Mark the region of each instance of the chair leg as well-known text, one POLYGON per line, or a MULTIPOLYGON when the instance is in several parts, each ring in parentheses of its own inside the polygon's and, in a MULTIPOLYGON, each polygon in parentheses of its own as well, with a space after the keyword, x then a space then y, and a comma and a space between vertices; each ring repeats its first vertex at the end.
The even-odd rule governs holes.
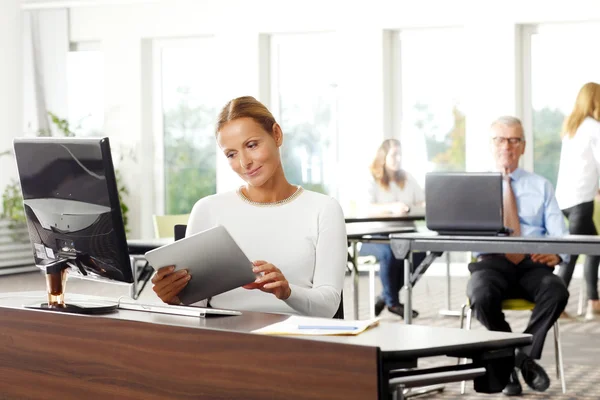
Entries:
POLYGON ((461 307, 460 312, 460 316, 459 314, 460 320, 460 329, 463 329, 464 320, 465 316, 465 310, 467 306, 467 304, 463 304, 461 307))
MULTIPOLYGON (((460 322, 460 329, 464 329, 465 310, 467 306, 468 308, 467 304, 463 304, 461 307, 459 316, 460 322)), ((466 359, 462 358, 458 358, 457 363, 457 365, 460 365, 465 363, 466 361, 466 359)))
POLYGON ((584 314, 583 308, 585 300, 584 289, 585 286, 583 282, 580 286, 579 296, 578 300, 578 304, 577 315, 580 316, 584 314))
POLYGON ((554 325, 554 339, 555 345, 556 365, 557 379, 560 379, 562 388, 562 394, 566 393, 566 387, 563 362, 562 347, 561 343, 559 325, 557 320, 554 325))
POLYGON ((470 330, 471 329, 472 315, 472 310, 470 307, 467 311, 467 317, 466 326, 466 330, 470 330))
MULTIPOLYGON (((466 313, 466 324, 465 328, 466 330, 470 330, 471 326, 472 315, 472 311, 470 307, 468 307, 466 313)), ((461 394, 464 394, 466 390, 466 381, 462 381, 461 384, 461 394)), ((461 329, 463 324, 463 319, 461 316, 461 329)), ((463 359, 463 364, 467 362, 466 358, 463 359)), ((464 305, 462 311, 461 309, 461 314, 464 313, 464 305)))
POLYGON ((405 398, 404 393, 404 389, 405 389, 404 385, 400 384, 395 389, 392 395, 393 396, 392 399, 395 400, 404 400, 405 398))

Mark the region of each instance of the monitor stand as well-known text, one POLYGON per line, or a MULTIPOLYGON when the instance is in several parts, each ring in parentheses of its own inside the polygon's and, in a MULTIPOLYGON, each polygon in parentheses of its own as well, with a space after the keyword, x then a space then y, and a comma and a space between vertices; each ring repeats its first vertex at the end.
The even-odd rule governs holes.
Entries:
POLYGON ((69 268, 68 261, 74 261, 79 268, 82 269, 78 260, 62 259, 45 267, 46 271, 46 283, 48 294, 48 302, 24 307, 29 308, 50 311, 70 313, 94 315, 110 313, 117 310, 117 305, 108 304, 104 305, 91 303, 87 304, 83 303, 77 304, 68 304, 64 302, 64 297, 67 279, 68 275, 67 270, 69 268))

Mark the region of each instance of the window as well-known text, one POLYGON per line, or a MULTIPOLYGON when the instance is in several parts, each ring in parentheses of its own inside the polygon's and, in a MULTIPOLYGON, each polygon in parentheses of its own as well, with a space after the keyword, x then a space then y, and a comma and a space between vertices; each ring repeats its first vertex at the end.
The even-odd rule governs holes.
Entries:
POLYGON ((397 84, 395 97, 401 105, 397 108, 401 117, 401 139, 403 143, 404 166, 422 182, 426 171, 441 170, 465 170, 465 115, 462 103, 462 98, 466 82, 464 70, 465 48, 462 29, 428 29, 426 30, 404 30, 398 33, 393 42, 393 75, 397 84))
POLYGON ((569 25, 543 25, 531 30, 524 40, 530 40, 531 56, 531 88, 531 119, 533 135, 533 143, 534 171, 548 179, 556 186, 561 146, 560 132, 564 118, 570 113, 574 106, 576 97, 581 86, 590 81, 600 82, 600 53, 592 51, 584 38, 600 37, 600 24, 581 24, 577 26, 569 25))
POLYGON ((104 55, 96 43, 79 43, 71 45, 71 50, 67 54, 67 98, 68 116, 58 115, 59 118, 67 118, 71 130, 76 132, 78 136, 98 136, 102 134, 104 129, 104 55))
POLYGON ((335 43, 335 35, 330 33, 276 35, 272 37, 272 109, 275 117, 281 125, 285 136, 282 152, 283 163, 287 178, 294 184, 299 184, 308 189, 337 196, 337 188, 334 183, 338 158, 337 154, 338 134, 337 124, 338 102, 337 82, 336 78, 338 70, 334 53, 335 43))
POLYGON ((219 85, 219 67, 216 45, 213 38, 200 38, 202 39, 157 42, 158 67, 160 71, 160 94, 162 111, 161 132, 157 142, 162 144, 162 157, 163 173, 164 213, 169 214, 180 214, 189 213, 198 199, 216 193, 216 142, 214 133, 215 119, 220 108, 227 101, 219 85))

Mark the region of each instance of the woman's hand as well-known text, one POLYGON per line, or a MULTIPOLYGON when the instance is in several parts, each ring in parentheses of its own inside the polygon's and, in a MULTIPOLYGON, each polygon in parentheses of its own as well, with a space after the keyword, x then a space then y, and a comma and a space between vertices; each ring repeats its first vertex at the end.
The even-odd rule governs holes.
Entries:
POLYGON ((261 260, 252 262, 254 263, 253 273, 262 273, 262 276, 258 277, 253 283, 242 286, 247 289, 260 289, 261 291, 274 294, 278 299, 283 300, 287 299, 291 294, 291 289, 287 280, 280 270, 272 264, 261 260))
POLYGON ((177 296, 187 284, 191 278, 191 276, 187 270, 179 270, 174 273, 175 266, 166 266, 161 268, 160 268, 152 279, 153 287, 154 291, 163 302, 170 304, 181 304, 181 302, 177 296))
POLYGON ((554 254, 532 254, 530 259, 534 262, 538 263, 545 264, 550 267, 554 267, 555 266, 561 262, 561 258, 558 255, 554 254))
POLYGON ((396 212, 400 214, 405 214, 409 212, 410 211, 410 207, 404 203, 402 202, 397 202, 396 204, 397 210, 396 212))

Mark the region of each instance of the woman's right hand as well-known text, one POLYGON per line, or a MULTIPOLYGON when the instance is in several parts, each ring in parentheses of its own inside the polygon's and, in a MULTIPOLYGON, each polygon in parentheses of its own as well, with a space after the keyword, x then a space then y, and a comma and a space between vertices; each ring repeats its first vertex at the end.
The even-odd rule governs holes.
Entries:
POLYGON ((167 266, 160 268, 152 279, 153 287, 154 291, 163 302, 170 304, 182 304, 177 296, 187 284, 191 278, 191 275, 185 269, 174 272, 176 266, 167 266))
POLYGON ((410 211, 410 207, 404 203, 402 202, 397 202, 396 205, 396 212, 400 214, 405 214, 409 212, 410 211))

